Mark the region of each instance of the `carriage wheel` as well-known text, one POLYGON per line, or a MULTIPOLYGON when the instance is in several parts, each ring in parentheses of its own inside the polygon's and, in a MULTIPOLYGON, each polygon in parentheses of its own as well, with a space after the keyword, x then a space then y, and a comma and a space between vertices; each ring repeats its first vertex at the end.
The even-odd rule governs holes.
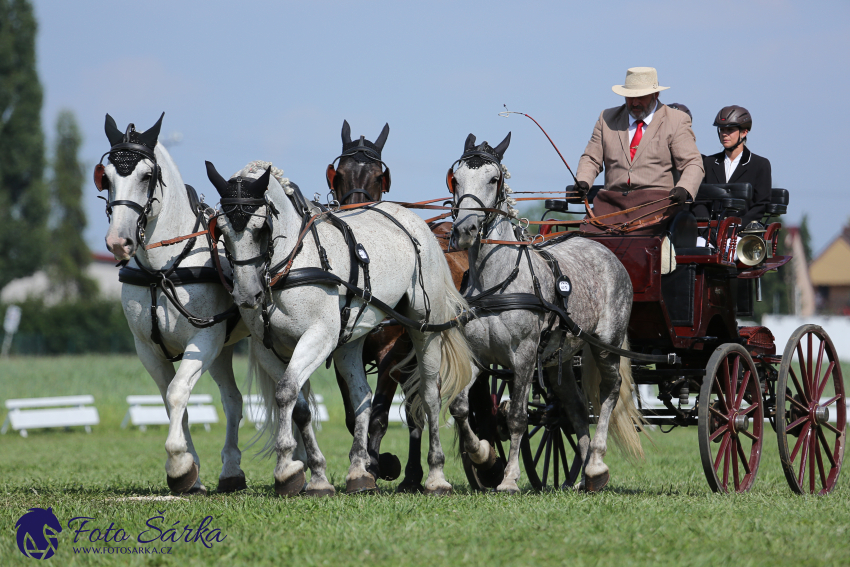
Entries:
POLYGON ((562 411, 559 400, 553 395, 540 405, 529 401, 529 432, 521 439, 520 448, 524 469, 532 487, 539 491, 568 488, 573 487, 581 474, 582 463, 576 436, 566 414, 562 411))
POLYGON ((698 413, 699 417, 698 427, 701 459, 706 477, 711 488, 716 492, 746 492, 753 486, 759 465, 763 440, 764 411, 762 394, 758 374, 750 354, 740 344, 726 343, 716 349, 709 360, 700 393, 698 413))
MULTIPOLYGON (((490 478, 480 478, 478 473, 467 453, 463 452, 461 456, 462 465, 472 491, 489 491, 496 487, 502 480, 507 457, 503 443, 497 427, 497 431, 493 432, 489 435, 485 435, 476 424, 480 421, 476 418, 471 425, 479 438, 493 438, 499 461, 493 468, 490 478)), ((497 408, 501 405, 508 383, 507 379, 500 382, 496 376, 490 375, 489 394, 492 406, 497 408)))
POLYGON ((777 411, 776 420, 780 457, 786 478, 792 490, 801 494, 827 494, 836 486, 843 460, 845 445, 846 401, 841 367, 832 341, 819 325, 803 325, 796 330, 789 340, 784 351, 777 381, 777 411))

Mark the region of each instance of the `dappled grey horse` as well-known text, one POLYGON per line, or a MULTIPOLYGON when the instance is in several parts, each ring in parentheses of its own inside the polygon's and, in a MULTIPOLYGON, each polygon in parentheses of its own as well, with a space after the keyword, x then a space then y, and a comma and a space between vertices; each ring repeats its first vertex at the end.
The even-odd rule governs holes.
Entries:
MULTIPOLYGON (((583 372, 583 390, 593 399, 597 390, 602 403, 594 406, 598 419, 595 435, 590 440, 586 398, 576 381, 570 363, 563 364, 563 376, 559 379, 556 350, 561 347, 563 360, 572 361, 572 355, 584 347, 586 342, 564 331, 553 311, 523 307, 540 299, 553 305, 561 301, 556 294, 556 277, 544 253, 556 264, 573 285, 568 300, 568 312, 575 323, 607 344, 619 346, 625 343, 632 301, 632 286, 628 273, 613 253, 598 243, 578 236, 536 247, 519 244, 512 218, 516 215, 504 182, 507 171, 500 163, 510 141, 510 133, 495 149, 485 142, 476 146, 473 134, 468 135, 463 154, 446 176, 456 209, 452 238, 453 246, 468 250, 470 273, 465 296, 478 315, 465 325, 466 337, 480 366, 499 365, 514 371, 507 422, 512 443, 503 478, 496 490, 510 493, 518 491, 520 442, 527 429, 527 400, 537 364, 540 339, 548 334, 540 360, 549 360, 545 373, 545 386, 555 390, 577 434, 583 469, 581 488, 593 491, 601 489, 609 480, 609 470, 603 461, 610 424, 626 450, 639 456, 643 452, 634 425, 640 419, 632 399, 630 364, 599 347, 586 345, 599 372, 583 372), (513 295, 514 305, 498 307, 499 301, 513 295)), ((482 474, 497 463, 493 446, 476 436, 469 425, 469 387, 455 401, 449 410, 455 419, 463 449, 482 474)))
MULTIPOLYGON (((245 167, 227 181, 219 175, 211 163, 207 162, 208 177, 220 194, 222 211, 214 223, 234 264, 234 297, 252 334, 252 355, 256 361, 257 378, 268 404, 267 427, 273 434, 265 447, 276 450, 275 489, 282 496, 297 494, 306 479, 302 462, 292 460, 293 441, 290 422, 299 388, 330 355, 345 380, 355 414, 354 437, 346 483, 347 493, 376 490, 375 478, 368 472, 367 435, 372 398, 361 359, 364 338, 393 309, 395 319, 409 318, 414 325, 409 331, 422 377, 420 389, 430 427, 429 475, 425 483, 425 493, 443 494, 452 490, 443 473, 444 457, 437 428, 442 397, 451 400, 466 386, 471 376, 472 361, 462 332, 449 324, 467 306, 454 286, 442 250, 421 218, 396 204, 382 203, 336 215, 320 212, 293 187, 282 186, 275 177, 245 167), (342 318, 341 309, 350 308, 350 318, 342 318), (428 322, 446 330, 428 328, 428 322), (360 291, 348 295, 353 286, 360 291)), ((325 477, 325 459, 316 445, 305 440, 307 462, 312 474, 306 492, 318 495, 332 494, 334 490, 325 477)))

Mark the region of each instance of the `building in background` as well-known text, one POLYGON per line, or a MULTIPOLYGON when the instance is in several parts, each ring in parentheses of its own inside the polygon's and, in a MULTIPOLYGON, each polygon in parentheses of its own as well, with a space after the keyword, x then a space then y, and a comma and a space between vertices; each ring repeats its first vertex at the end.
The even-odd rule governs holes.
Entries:
MULTIPOLYGON (((46 272, 41 270, 29 276, 13 280, 0 291, 0 303, 5 304, 24 302, 28 299, 43 298, 46 305, 52 305, 61 301, 64 297, 63 293, 57 290, 46 272)), ((86 275, 97 283, 99 291, 99 297, 106 299, 114 299, 120 302, 122 285, 118 279, 118 273, 119 269, 116 265, 116 261, 111 254, 92 253, 92 261, 86 268, 86 275)))
POLYGON ((850 315, 850 223, 843 230, 823 251, 810 265, 809 276, 815 291, 816 308, 818 313, 833 315, 850 315))

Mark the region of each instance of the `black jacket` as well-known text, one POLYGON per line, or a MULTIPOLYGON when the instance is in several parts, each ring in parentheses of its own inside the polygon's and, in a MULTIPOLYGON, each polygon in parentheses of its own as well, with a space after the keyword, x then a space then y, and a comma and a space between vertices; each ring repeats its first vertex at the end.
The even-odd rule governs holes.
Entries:
MULTIPOLYGON (((770 201, 772 184, 770 160, 752 153, 745 145, 738 165, 732 173, 729 183, 751 183, 753 190, 753 206, 742 216, 743 226, 754 220, 761 220, 770 201)), ((703 157, 705 173, 704 183, 715 184, 727 183, 724 164, 725 152, 703 157)))

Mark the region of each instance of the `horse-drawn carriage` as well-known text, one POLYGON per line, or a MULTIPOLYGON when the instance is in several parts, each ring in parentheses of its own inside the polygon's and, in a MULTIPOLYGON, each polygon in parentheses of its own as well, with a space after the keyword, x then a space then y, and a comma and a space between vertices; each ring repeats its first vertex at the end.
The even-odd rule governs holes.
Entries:
MULTIPOLYGON (((768 423, 777 435, 782 466, 791 489, 799 493, 828 493, 835 487, 844 456, 846 415, 844 386, 837 352, 823 328, 805 324, 795 331, 779 355, 772 333, 764 326, 740 324, 740 320, 753 316, 753 299, 761 300, 760 277, 791 260, 776 254, 781 225, 773 221, 761 226, 741 227, 738 215, 753 203, 750 184, 702 185, 695 200, 652 234, 624 234, 614 231, 588 236, 613 251, 624 264, 631 278, 634 296, 629 327, 631 350, 644 354, 675 353, 675 361, 650 365, 633 362, 632 373, 635 384, 656 386, 658 402, 641 410, 645 422, 666 427, 698 425, 700 451, 705 475, 713 491, 747 491, 754 485, 768 423), (663 252, 672 243, 675 259, 663 252), (704 245, 696 246, 701 234, 704 245)), ((574 482, 581 465, 570 422, 559 414, 559 404, 538 386, 529 403, 529 433, 521 448, 528 480, 537 488, 549 487, 550 461, 554 486, 559 484, 559 468, 564 471, 566 484, 574 482), (534 454, 530 442, 540 433, 534 454)), ((786 211, 788 191, 774 188, 767 215, 772 219, 786 211)), ((571 212, 569 206, 581 200, 546 200, 547 212, 571 212)), ((496 408, 504 391, 495 372, 489 393, 496 408)), ((598 185, 590 192, 589 201, 600 191, 598 185)), ((578 357, 574 371, 580 376, 581 369, 578 357)))

